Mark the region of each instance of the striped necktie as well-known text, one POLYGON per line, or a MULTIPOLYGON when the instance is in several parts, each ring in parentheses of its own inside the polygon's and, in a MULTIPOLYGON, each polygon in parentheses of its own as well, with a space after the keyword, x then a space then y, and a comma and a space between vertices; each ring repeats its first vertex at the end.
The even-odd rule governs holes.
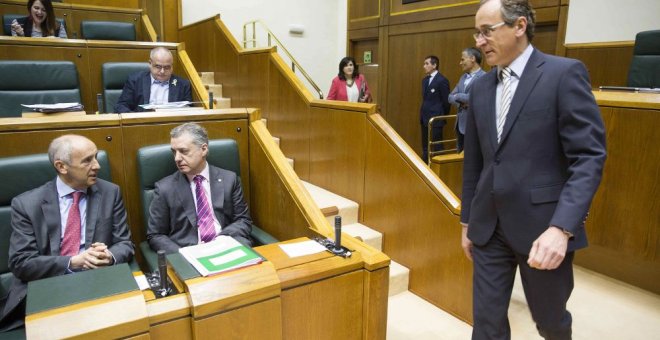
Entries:
POLYGON ((500 78, 503 85, 501 95, 500 105, 500 109, 497 114, 496 120, 497 136, 497 140, 499 144, 500 142, 502 133, 508 111, 509 110, 513 94, 511 90, 512 76, 512 70, 508 67, 504 67, 500 73, 500 78))
POLYGON ((196 186, 195 190, 197 203, 197 220, 200 238, 201 243, 209 242, 215 239, 216 235, 212 213, 209 202, 204 191, 203 184, 204 177, 200 175, 196 175, 193 179, 196 186))
POLYGON ((61 244, 60 251, 60 256, 73 256, 78 254, 80 249, 81 233, 81 219, 79 207, 79 202, 83 192, 76 191, 71 194, 73 198, 73 202, 69 209, 68 217, 66 223, 64 234, 61 244))

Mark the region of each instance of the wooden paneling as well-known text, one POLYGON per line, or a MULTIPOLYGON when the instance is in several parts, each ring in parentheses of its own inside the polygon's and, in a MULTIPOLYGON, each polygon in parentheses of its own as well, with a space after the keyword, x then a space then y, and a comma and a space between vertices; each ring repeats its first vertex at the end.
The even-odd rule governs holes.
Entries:
POLYGON ((381 17, 381 2, 388 1, 390 0, 348 0, 348 29, 357 29, 371 27, 377 27, 381 17))
POLYGON ((93 5, 100 6, 107 6, 125 8, 139 8, 138 0, 61 0, 65 3, 76 4, 93 5))
POLYGON ((633 46, 611 46, 605 45, 601 47, 596 46, 574 47, 568 46, 566 49, 566 56, 572 58, 578 59, 582 61, 588 69, 592 86, 594 88, 601 86, 626 86, 628 70, 632 59, 633 51, 633 46))
POLYGON ((373 271, 364 271, 364 288, 363 321, 365 325, 362 339, 386 339, 386 325, 383 324, 387 320, 388 304, 389 272, 390 273, 389 267, 373 271))
POLYGON ((167 340, 171 339, 184 340, 193 340, 192 333, 191 317, 186 317, 184 318, 178 319, 171 321, 157 324, 150 327, 149 333, 151 340, 167 340))
POLYGON ((319 339, 356 339, 362 334, 364 321, 362 312, 363 288, 363 277, 362 270, 360 270, 324 280, 282 291, 282 315, 286 316, 283 320, 283 339, 319 339), (314 308, 314 313, 309 313, 312 306, 323 308, 314 308))
POLYGON ((315 237, 316 235, 311 231, 310 226, 301 210, 297 209, 294 194, 285 187, 282 181, 278 176, 275 166, 266 156, 265 149, 270 148, 275 149, 274 142, 264 139, 270 137, 266 130, 256 132, 251 127, 249 143, 251 147, 249 151, 250 169, 251 197, 250 206, 251 216, 255 224, 280 240, 286 240, 302 236, 315 237), (262 137, 262 133, 268 136, 262 137), (266 144, 271 144, 269 148, 266 144))
POLYGON ((142 27, 140 23, 140 12, 130 13, 98 10, 92 11, 85 9, 80 9, 72 8, 71 11, 72 21, 67 30, 70 38, 83 38, 80 30, 82 21, 93 20, 124 22, 135 24, 136 34, 136 41, 145 41, 146 36, 142 33, 142 27))
POLYGON ((460 198, 462 193, 462 184, 463 162, 463 154, 449 154, 447 155, 440 155, 432 158, 430 166, 433 172, 437 174, 440 179, 452 190, 456 196, 460 198))
POLYGON ((363 212, 363 224, 368 225, 383 233, 383 251, 397 261, 410 269, 410 290, 439 307, 463 320, 470 322, 472 318, 471 302, 472 298, 472 265, 464 255, 460 245, 461 230, 458 217, 445 207, 442 199, 413 172, 409 170, 409 164, 380 134, 370 123, 367 127, 367 152, 365 179, 365 199, 360 208, 363 212))
POLYGON ((358 112, 324 108, 312 107, 310 113, 311 118, 310 125, 310 176, 309 181, 334 193, 354 201, 361 205, 364 199, 364 176, 366 145, 366 115, 362 112, 358 112))
POLYGON ((241 80, 239 87, 240 97, 236 97, 232 98, 232 105, 239 107, 250 107, 259 108, 263 112, 269 112, 268 103, 269 64, 270 52, 265 51, 259 53, 245 54, 240 57, 240 65, 239 76, 241 80))
POLYGON ((289 79, 283 76, 281 65, 271 58, 269 73, 268 105, 269 111, 263 114, 268 120, 268 129, 273 135, 281 138, 280 147, 286 156, 293 159, 296 172, 301 179, 305 180, 309 179, 310 155, 310 108, 305 100, 291 84, 289 79))
POLYGON ((281 302, 280 298, 274 298, 266 301, 246 306, 217 315, 194 321, 193 326, 194 338, 199 339, 271 339, 275 340, 282 339, 282 323, 281 302))
POLYGON ((241 172, 246 174, 241 177, 246 201, 249 202, 250 194, 249 174, 248 153, 248 132, 247 115, 242 119, 221 120, 217 115, 214 122, 212 116, 198 115, 194 118, 191 113, 184 121, 181 120, 182 116, 175 116, 173 120, 169 114, 148 113, 144 114, 123 115, 124 155, 124 170, 126 174, 126 184, 128 200, 125 207, 130 211, 129 220, 134 241, 140 243, 146 239, 146 227, 142 220, 142 207, 140 199, 140 190, 136 158, 138 149, 145 146, 159 144, 169 144, 170 140, 169 133, 171 129, 186 122, 198 122, 207 129, 209 139, 229 138, 237 140, 241 162, 241 172), (144 120, 133 124, 131 116, 136 120, 140 119, 144 120))

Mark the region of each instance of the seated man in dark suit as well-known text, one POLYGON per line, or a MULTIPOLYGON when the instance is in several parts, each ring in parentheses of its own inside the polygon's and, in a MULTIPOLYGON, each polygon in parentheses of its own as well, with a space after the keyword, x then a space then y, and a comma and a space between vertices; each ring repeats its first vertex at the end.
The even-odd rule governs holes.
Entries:
POLYGON ((117 113, 145 111, 138 105, 147 104, 162 104, 181 101, 192 101, 191 86, 188 80, 173 75, 173 57, 171 52, 167 49, 163 47, 156 47, 150 53, 150 71, 139 72, 131 75, 126 82, 121 95, 114 108, 117 113))
POLYGON ((94 143, 85 137, 74 135, 64 135, 52 141, 49 148, 49 158, 57 173, 57 178, 37 188, 24 193, 14 198, 11 205, 11 222, 12 230, 9 253, 9 266, 15 278, 2 308, 1 330, 13 329, 23 324, 27 282, 41 279, 130 261, 134 253, 121 194, 118 185, 96 178, 100 167, 96 157, 98 151, 94 143))
POLYGON ((227 235, 246 245, 251 247, 251 219, 247 205, 244 199, 240 179, 235 173, 208 164, 206 160, 209 151, 207 131, 196 123, 186 123, 171 130, 171 147, 178 171, 156 183, 154 197, 150 205, 147 238, 151 248, 156 251, 163 250, 167 253, 177 252, 178 248, 212 241, 219 235, 227 235))

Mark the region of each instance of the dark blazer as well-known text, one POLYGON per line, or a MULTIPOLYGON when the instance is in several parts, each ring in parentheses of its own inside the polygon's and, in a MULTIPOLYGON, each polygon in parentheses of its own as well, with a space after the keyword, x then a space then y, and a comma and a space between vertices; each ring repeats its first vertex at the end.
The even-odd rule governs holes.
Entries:
MULTIPOLYGON (((11 218, 12 232, 10 240, 9 257, 9 267, 15 277, 4 306, 2 325, 5 326, 5 317, 21 304, 27 294, 27 282, 65 274, 70 260, 70 256, 60 256, 61 224, 59 201, 55 179, 37 188, 13 198, 11 206, 12 211, 11 218)), ((114 184, 97 178, 97 183, 88 189, 85 243, 85 249, 95 242, 103 242, 108 246, 117 263, 129 262, 134 254, 134 248, 126 221, 126 215, 119 187, 114 184)))
POLYGON ((606 155, 604 126, 599 110, 592 93, 587 71, 582 63, 575 60, 547 55, 535 49, 526 66, 513 97, 499 145, 497 139, 495 111, 497 78, 495 68, 473 84, 467 118, 461 222, 468 223, 468 237, 475 245, 484 245, 490 240, 498 222, 512 249, 521 254, 528 254, 534 240, 551 225, 559 226, 575 235, 568 243, 568 252, 587 246, 584 222, 593 196, 599 184, 606 155))
POLYGON ((463 137, 465 133, 467 109, 469 100, 469 92, 476 80, 487 73, 480 68, 473 76, 470 82, 466 87, 465 82, 468 73, 463 74, 455 87, 449 95, 448 100, 450 104, 456 105, 457 109, 457 117, 455 127, 456 132, 457 130, 457 144, 459 153, 462 149, 463 143, 463 137))
MULTIPOLYGON (((150 99, 151 85, 151 77, 149 71, 142 71, 130 75, 125 84, 121 95, 114 108, 115 113, 136 112, 145 111, 137 105, 148 104, 150 99)), ((170 79, 168 102, 187 101, 192 101, 191 86, 189 80, 172 75, 170 79)))
MULTIPOLYGON (((33 22, 30 16, 25 16, 27 17, 17 18, 16 20, 18 24, 22 26, 24 34, 23 36, 26 37, 31 37, 32 34, 33 22)), ((56 24, 56 28, 53 36, 55 37, 59 37, 62 26, 63 21, 57 20, 56 24)))
MULTIPOLYGON (((193 197, 187 177, 178 171, 173 174, 164 178, 156 183, 153 200, 149 209, 150 214, 147 232, 147 238, 151 248, 156 251, 165 249, 166 253, 175 253, 181 247, 198 244, 197 216, 193 197)), ((252 223, 247 204, 244 199, 240 179, 233 172, 209 165, 211 200, 215 216, 222 226, 221 235, 231 236, 240 242, 248 246, 252 244, 250 237, 252 223)))
MULTIPOLYGON (((450 109, 450 105, 448 101, 449 89, 449 82, 439 71, 429 85, 429 76, 424 77, 422 81, 422 104, 420 110, 420 123, 426 126, 431 118, 435 116, 444 115, 448 114, 450 109)), ((444 125, 446 121, 442 120, 440 125, 444 125)))

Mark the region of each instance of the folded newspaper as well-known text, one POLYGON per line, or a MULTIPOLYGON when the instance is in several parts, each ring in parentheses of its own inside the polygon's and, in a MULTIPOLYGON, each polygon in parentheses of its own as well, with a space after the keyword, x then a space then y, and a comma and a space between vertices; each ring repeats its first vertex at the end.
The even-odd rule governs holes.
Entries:
POLYGON ((181 248, 179 250, 180 254, 195 267, 196 270, 203 276, 207 276, 261 263, 264 259, 250 248, 241 244, 230 236, 220 235, 214 241, 202 244, 181 248))
POLYGON ((25 104, 21 104, 22 106, 30 109, 36 112, 49 113, 60 112, 81 111, 85 108, 82 104, 78 103, 58 103, 54 104, 33 104, 29 105, 25 104))
POLYGON ((144 104, 138 105, 142 108, 147 110, 162 109, 181 108, 189 106, 189 105, 193 103, 189 101, 180 101, 176 102, 172 102, 160 104, 144 104))

